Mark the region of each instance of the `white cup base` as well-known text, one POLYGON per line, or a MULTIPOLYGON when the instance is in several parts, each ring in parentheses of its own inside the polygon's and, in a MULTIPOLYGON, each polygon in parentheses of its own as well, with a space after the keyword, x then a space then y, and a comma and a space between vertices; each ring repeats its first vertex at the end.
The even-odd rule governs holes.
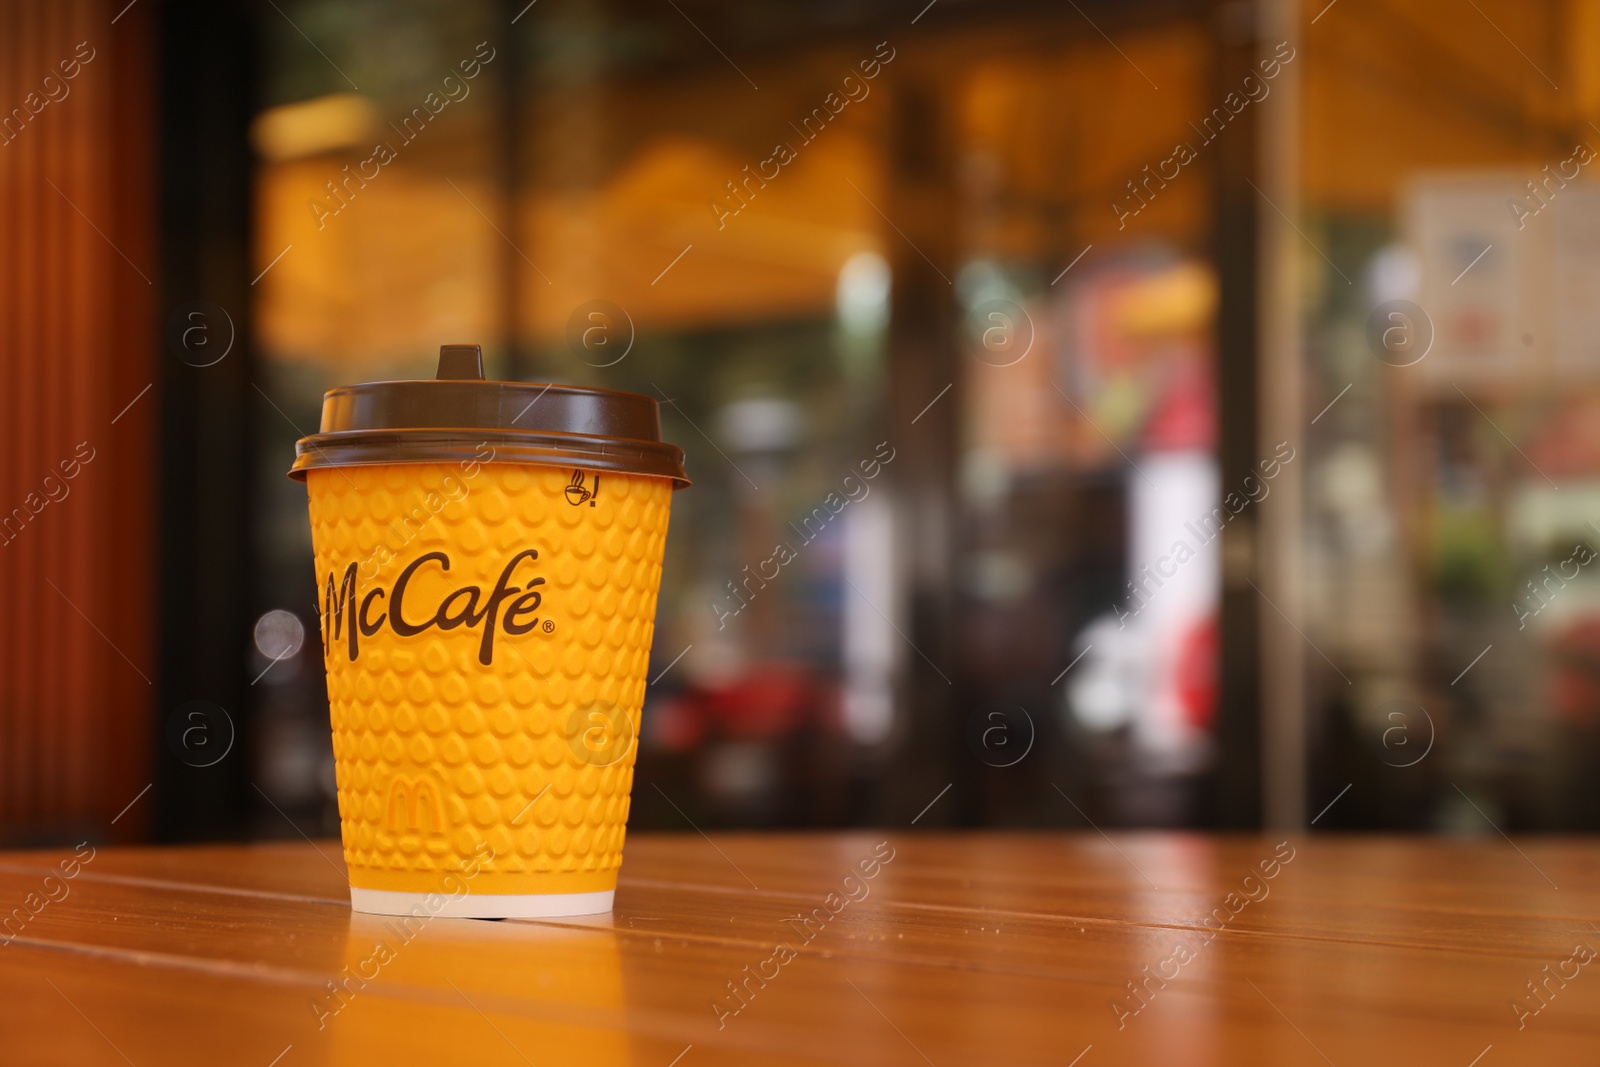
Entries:
POLYGON ((495 918, 545 918, 609 913, 613 906, 614 891, 556 894, 470 894, 459 897, 435 894, 364 889, 352 887, 350 891, 353 910, 367 914, 495 918))

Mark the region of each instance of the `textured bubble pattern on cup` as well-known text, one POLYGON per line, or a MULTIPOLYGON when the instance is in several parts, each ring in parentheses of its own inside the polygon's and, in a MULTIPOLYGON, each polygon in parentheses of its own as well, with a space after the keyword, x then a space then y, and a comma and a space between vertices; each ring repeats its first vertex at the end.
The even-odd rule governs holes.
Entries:
POLYGON ((484 842, 493 850, 493 873, 613 873, 620 863, 635 752, 628 743, 613 762, 574 750, 568 729, 577 708, 613 707, 628 719, 621 735, 638 736, 672 486, 666 479, 488 462, 468 475, 454 464, 416 464, 312 470, 308 482, 344 846, 353 884, 397 888, 372 872, 445 872, 462 868, 484 842), (399 581, 409 568, 401 620, 392 619, 399 581), (342 582, 351 564, 357 564, 354 592, 344 601, 342 582), (513 587, 491 613, 492 592, 505 583, 513 587), (357 655, 350 656, 350 626, 359 627, 357 655), (330 574, 335 586, 332 619, 326 602, 330 574), (484 627, 493 626, 492 645, 484 645, 484 627))

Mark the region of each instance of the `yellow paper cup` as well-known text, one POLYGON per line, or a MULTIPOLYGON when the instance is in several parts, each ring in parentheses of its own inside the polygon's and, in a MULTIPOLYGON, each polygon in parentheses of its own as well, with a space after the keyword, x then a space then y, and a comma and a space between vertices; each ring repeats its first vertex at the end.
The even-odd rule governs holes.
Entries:
POLYGON ((354 910, 384 914, 498 917, 588 914, 609 911, 621 858, 671 496, 683 484, 681 452, 659 440, 659 413, 652 398, 600 390, 485 382, 461 372, 449 346, 437 381, 376 383, 329 392, 321 432, 300 442, 293 473, 307 482, 344 849, 354 910))

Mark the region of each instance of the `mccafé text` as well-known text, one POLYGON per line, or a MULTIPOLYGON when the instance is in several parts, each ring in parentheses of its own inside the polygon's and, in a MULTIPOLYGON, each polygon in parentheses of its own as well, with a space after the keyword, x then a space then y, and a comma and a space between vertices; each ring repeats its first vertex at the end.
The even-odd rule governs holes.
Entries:
POLYGON ((431 564, 448 573, 451 565, 449 556, 440 550, 422 554, 403 569, 397 578, 391 592, 380 584, 361 595, 358 589, 358 563, 350 563, 339 582, 331 570, 327 576, 322 611, 325 650, 331 650, 344 632, 345 618, 348 614, 348 657, 353 661, 359 656, 359 636, 373 637, 387 625, 396 636, 411 637, 433 628, 446 632, 460 627, 484 627, 479 649, 479 663, 491 665, 497 626, 508 635, 520 636, 536 630, 542 595, 538 587, 545 583, 544 577, 533 577, 521 585, 512 580, 520 564, 538 560, 538 550, 526 549, 511 557, 485 600, 481 586, 465 585, 450 591, 424 619, 407 609, 407 593, 412 579, 423 566, 431 564))

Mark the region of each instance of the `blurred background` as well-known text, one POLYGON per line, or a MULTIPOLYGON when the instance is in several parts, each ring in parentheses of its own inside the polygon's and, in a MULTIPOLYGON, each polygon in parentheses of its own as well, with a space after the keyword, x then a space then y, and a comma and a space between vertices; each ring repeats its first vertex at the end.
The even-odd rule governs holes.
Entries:
POLYGON ((696 484, 676 495, 636 772, 634 827, 974 826, 1296 828, 1474 833, 1596 830, 1600 810, 1600 231, 1600 3, 1595 0, 1078 0, 503 2, 3 0, 0 35, 0 842, 332 836, 338 828, 304 488, 283 477, 329 386, 431 375, 440 342, 481 342, 494 378, 591 384, 655 395, 696 484))

